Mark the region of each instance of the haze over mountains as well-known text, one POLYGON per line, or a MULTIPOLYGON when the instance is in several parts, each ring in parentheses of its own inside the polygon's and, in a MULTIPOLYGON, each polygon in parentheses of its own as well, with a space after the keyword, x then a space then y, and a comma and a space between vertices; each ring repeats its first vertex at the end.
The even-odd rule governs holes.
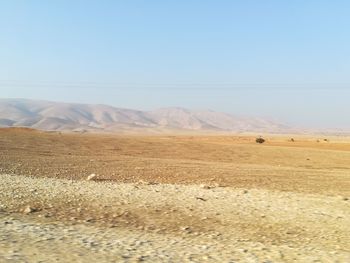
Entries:
POLYGON ((151 111, 144 111, 118 108, 105 105, 66 103, 21 99, 0 99, 0 127, 27 127, 44 130, 71 131, 132 131, 139 130, 159 132, 180 130, 181 131, 208 131, 231 132, 287 132, 291 130, 288 126, 271 121, 259 118, 245 118, 234 116, 230 114, 206 110, 190 110, 182 108, 164 108, 151 111))

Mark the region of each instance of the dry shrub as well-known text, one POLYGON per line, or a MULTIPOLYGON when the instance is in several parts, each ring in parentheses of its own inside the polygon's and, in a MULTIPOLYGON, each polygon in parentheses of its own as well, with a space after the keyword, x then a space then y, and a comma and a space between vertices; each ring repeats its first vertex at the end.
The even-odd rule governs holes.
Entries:
POLYGON ((266 140, 261 137, 257 138, 256 139, 256 143, 257 143, 261 144, 265 142, 265 141, 266 140))

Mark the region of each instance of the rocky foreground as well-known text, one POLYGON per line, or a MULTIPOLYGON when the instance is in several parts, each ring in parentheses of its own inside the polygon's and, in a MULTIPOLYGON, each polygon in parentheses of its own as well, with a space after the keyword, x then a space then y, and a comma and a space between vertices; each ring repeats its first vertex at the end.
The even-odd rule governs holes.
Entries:
POLYGON ((258 189, 243 189, 205 185, 188 185, 154 184, 143 182, 131 184, 91 181, 73 181, 65 179, 39 178, 2 174, 0 178, 0 262, 195 262, 350 262, 350 202, 346 196, 333 196, 287 192, 258 189))

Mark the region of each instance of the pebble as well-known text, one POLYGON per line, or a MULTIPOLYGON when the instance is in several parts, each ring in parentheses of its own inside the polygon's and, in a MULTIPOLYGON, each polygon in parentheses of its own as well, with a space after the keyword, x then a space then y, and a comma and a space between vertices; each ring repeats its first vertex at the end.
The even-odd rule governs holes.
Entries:
POLYGON ((28 205, 23 209, 23 213, 25 214, 29 214, 32 213, 36 211, 37 210, 29 205, 28 205))
POLYGON ((52 254, 53 248, 64 251, 61 261, 72 262, 91 262, 92 257, 98 262, 126 261, 185 262, 188 257, 194 262, 280 262, 277 251, 280 250, 285 255, 284 262, 294 258, 298 262, 311 262, 316 257, 325 262, 331 258, 345 263, 344 254, 347 244, 343 243, 347 224, 346 204, 342 203, 340 198, 321 196, 295 195, 291 193, 269 193, 265 190, 256 189, 250 192, 249 198, 243 198, 242 189, 221 188, 210 191, 199 189, 198 186, 164 185, 153 186, 141 185, 135 192, 131 184, 100 184, 48 179, 31 179, 23 177, 1 175, 0 186, 0 200, 7 206, 6 214, 0 213, 0 222, 2 226, 0 238, 0 248, 3 244, 19 250, 16 262, 25 262, 26 251, 34 247, 40 248, 42 261, 50 262, 58 256, 52 254), (288 222, 288 228, 299 233, 293 226, 299 226, 301 216, 306 219, 303 223, 312 230, 305 235, 293 236, 293 242, 286 225, 279 229, 270 229, 282 237, 275 239, 275 245, 271 245, 271 236, 268 232, 272 223, 288 222), (37 208, 44 207, 43 212, 53 215, 49 219, 11 214, 12 219, 7 215, 11 211, 20 211, 32 197, 42 199, 37 203, 33 201, 28 206, 35 209, 34 205, 39 204, 37 208), (29 192, 17 189, 38 189, 39 197, 29 192), (60 201, 61 196, 63 202, 70 200, 69 209, 65 210, 60 201), (78 216, 76 223, 63 221, 71 216, 78 216), (195 196, 204 196, 207 202, 196 201, 195 196), (333 215, 333 217, 320 216, 321 211, 333 215), (268 206, 268 219, 260 220, 264 215, 268 206), (162 194, 153 193, 152 188, 160 189, 162 194), (147 229, 150 225, 154 231, 144 231, 143 224, 147 229), (344 220, 335 220, 338 215, 344 216, 344 220), (320 233, 325 238, 318 244, 320 233), (113 224, 119 227, 115 228, 104 227, 113 224), (112 220, 101 224, 101 219, 112 220), (258 228, 253 228, 252 223, 258 223, 258 228), (164 215, 161 211, 169 211, 169 215, 164 215), (127 217, 129 224, 121 222, 127 217), (270 250, 263 250, 260 246, 266 246, 270 250), (18 200, 12 198, 14 194, 19 196, 18 200), (322 226, 322 232, 314 231, 322 226), (112 218, 113 213, 117 215, 122 217, 112 218), (108 216, 100 218, 106 211, 108 216), (124 202, 122 210, 119 202, 124 202), (92 221, 88 224, 82 220, 92 221), (320 210, 316 205, 323 206, 320 210), (142 224, 139 230, 136 226, 142 224), (329 232, 337 229, 339 232, 329 232), (294 238, 300 238, 294 243, 294 238), (320 250, 323 245, 326 249, 320 250), (315 248, 309 250, 311 245, 315 248))
POLYGON ((98 179, 97 178, 97 175, 93 173, 91 174, 87 177, 88 182, 89 181, 98 179))

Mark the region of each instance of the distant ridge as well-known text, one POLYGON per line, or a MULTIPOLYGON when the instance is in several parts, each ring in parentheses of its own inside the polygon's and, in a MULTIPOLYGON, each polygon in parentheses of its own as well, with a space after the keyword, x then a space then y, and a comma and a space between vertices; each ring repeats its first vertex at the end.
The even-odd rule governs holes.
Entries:
POLYGON ((286 133, 293 130, 289 127, 279 123, 259 118, 244 118, 225 113, 217 112, 209 110, 190 110, 176 107, 168 108, 163 108, 151 111, 143 111, 118 108, 106 105, 83 104, 54 102, 37 100, 17 99, 0 99, 0 127, 27 127, 37 129, 59 131, 107 131, 112 132, 125 131, 144 130, 160 132, 165 131, 200 131, 223 132, 259 132, 286 133))

